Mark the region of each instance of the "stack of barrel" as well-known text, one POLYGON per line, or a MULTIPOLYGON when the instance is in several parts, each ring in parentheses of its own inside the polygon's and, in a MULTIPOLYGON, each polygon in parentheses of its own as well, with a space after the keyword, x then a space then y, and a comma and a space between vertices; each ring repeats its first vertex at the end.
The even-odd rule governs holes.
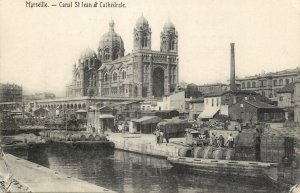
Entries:
POLYGON ((229 160, 233 160, 234 158, 234 149, 226 148, 218 148, 210 146, 203 146, 201 147, 197 147, 193 149, 191 148, 183 148, 179 149, 179 156, 186 157, 190 157, 208 159, 229 160))
POLYGON ((253 132, 243 132, 239 134, 238 139, 236 139, 235 155, 235 160, 248 161, 256 161, 256 151, 255 147, 256 141, 256 134, 253 132))
POLYGON ((269 162, 280 163, 283 159, 284 157, 289 158, 293 157, 294 149, 294 142, 293 138, 289 137, 284 137, 273 135, 263 135, 261 138, 260 153, 261 161, 265 162, 269 162))

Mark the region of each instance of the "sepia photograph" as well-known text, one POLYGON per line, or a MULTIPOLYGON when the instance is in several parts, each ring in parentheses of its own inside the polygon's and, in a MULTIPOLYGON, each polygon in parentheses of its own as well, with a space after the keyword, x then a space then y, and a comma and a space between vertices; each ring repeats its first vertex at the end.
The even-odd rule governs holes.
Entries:
POLYGON ((0 192, 25 193, 62 192, 163 193, 300 193, 300 0, 186 0, 0 0, 0 192))

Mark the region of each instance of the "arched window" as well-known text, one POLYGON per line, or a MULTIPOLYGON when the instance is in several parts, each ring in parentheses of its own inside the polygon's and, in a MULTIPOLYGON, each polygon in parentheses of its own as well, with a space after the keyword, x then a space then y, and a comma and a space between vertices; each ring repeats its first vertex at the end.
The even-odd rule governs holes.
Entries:
POLYGON ((247 83, 247 88, 250 88, 252 86, 250 84, 252 83, 248 82, 247 83))
POLYGON ((245 88, 245 83, 243 81, 242 86, 242 88, 245 88))
POLYGON ((252 82, 252 87, 255 88, 256 86, 256 82, 252 82))
POLYGON ((289 79, 286 79, 286 84, 289 84, 289 79))
POLYGON ((107 47, 104 51, 104 59, 106 60, 110 59, 110 55, 109 50, 107 47))
POLYGON ((104 76, 104 81, 108 81, 108 73, 105 73, 104 76))
POLYGON ((143 37, 142 47, 147 47, 148 45, 148 37, 146 36, 143 37))
POLYGON ((273 86, 277 86, 277 80, 273 80, 273 86))
POLYGON ((116 72, 113 72, 113 81, 117 81, 118 78, 116 77, 118 76, 116 72))
POLYGON ((173 38, 170 42, 169 49, 171 50, 175 50, 175 40, 173 38))
POLYGON ((279 86, 282 86, 283 84, 283 80, 281 78, 279 81, 279 86))
POLYGON ((122 70, 122 78, 123 80, 126 79, 126 71, 124 70, 122 70))

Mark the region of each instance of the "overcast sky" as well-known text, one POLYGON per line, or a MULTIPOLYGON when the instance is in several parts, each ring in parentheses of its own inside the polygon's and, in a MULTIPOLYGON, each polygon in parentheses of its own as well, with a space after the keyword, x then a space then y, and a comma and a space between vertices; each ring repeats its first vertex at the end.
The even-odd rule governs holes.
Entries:
POLYGON ((240 77, 257 74, 263 72, 272 72, 286 69, 295 68, 300 65, 300 0, 193 0, 179 1, 171 0, 149 0, 123 1, 127 8, 61 8, 57 7, 41 8, 26 8, 24 0, 13 1, 7 0, 0 0, 0 38, 0 60, 0 82, 5 83, 7 82, 21 84, 25 92, 51 91, 62 97, 65 93, 65 85, 71 81, 72 71, 72 66, 86 46, 96 50, 101 36, 108 31, 108 23, 111 17, 115 22, 115 31, 123 38, 126 54, 131 52, 133 47, 133 29, 138 18, 143 14, 148 20, 152 30, 152 50, 159 50, 160 36, 164 23, 169 19, 174 23, 179 35, 179 76, 181 80, 198 84, 221 82, 226 82, 229 78, 230 56, 230 42, 236 42, 236 75, 240 77))

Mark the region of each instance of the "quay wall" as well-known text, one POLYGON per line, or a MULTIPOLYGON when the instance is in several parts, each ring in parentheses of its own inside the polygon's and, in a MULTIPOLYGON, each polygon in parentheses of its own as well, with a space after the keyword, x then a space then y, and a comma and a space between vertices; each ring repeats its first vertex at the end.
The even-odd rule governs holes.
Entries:
MULTIPOLYGON (((5 154, 5 155, 1 161, 6 163, 8 172, 12 175, 13 179, 18 181, 25 185, 29 188, 31 192, 115 192, 110 190, 87 182, 61 173, 31 162, 14 156, 9 154, 5 154)), ((5 175, 2 170, 0 174, 5 175)))

